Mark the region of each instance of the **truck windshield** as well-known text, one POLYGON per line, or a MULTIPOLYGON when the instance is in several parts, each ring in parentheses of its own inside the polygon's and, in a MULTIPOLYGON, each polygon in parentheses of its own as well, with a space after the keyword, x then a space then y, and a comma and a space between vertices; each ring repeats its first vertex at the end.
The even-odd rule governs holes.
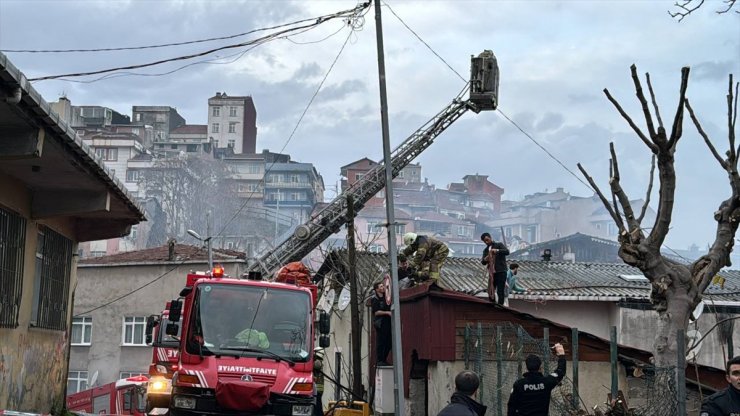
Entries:
POLYGON ((187 351, 192 354, 212 355, 281 357, 294 362, 306 361, 309 357, 311 337, 310 332, 310 295, 302 291, 265 287, 228 284, 199 284, 194 300, 191 319, 192 325, 187 344, 187 351))

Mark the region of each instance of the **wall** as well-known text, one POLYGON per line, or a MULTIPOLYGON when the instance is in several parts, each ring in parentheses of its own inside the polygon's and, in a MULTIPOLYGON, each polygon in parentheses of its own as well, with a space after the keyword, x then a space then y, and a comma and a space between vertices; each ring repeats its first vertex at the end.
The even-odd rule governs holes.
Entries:
MULTIPOLYGON (((18 213, 27 219, 23 272, 23 283, 17 328, 0 328, 0 409, 41 413, 60 412, 64 403, 68 353, 68 334, 64 331, 30 328, 35 274, 35 257, 37 242, 37 230, 39 225, 45 225, 69 238, 73 236, 71 222, 54 220, 42 221, 29 220, 31 196, 27 189, 18 181, 10 177, 0 174, 0 205, 18 213)), ((70 286, 74 287, 76 280, 75 268, 73 264, 70 279, 70 286)), ((68 304, 67 317, 71 320, 72 297, 71 292, 68 304)), ((72 249, 76 252, 76 243, 72 249)))
POLYGON ((509 305, 513 309, 569 326, 577 328, 581 331, 606 339, 610 337, 610 327, 617 324, 615 316, 617 308, 613 302, 586 301, 551 301, 535 302, 527 300, 509 299, 509 305), (582 313, 585 309, 589 313, 582 313))
MULTIPOLYGON (((657 326, 657 312, 650 310, 645 311, 641 310, 622 308, 620 314, 620 325, 618 329, 618 339, 619 343, 652 352, 657 326)), ((727 345, 720 342, 719 332, 716 328, 708 334, 709 329, 717 323, 717 315, 705 310, 697 322, 698 326, 690 325, 688 330, 697 328, 702 335, 707 335, 700 348, 698 363, 718 368, 724 369, 728 354, 727 345)), ((733 341, 734 349, 732 356, 740 355, 740 332, 736 329, 733 333, 733 341)), ((735 328, 740 324, 736 323, 735 328)))
MULTIPOLYGON (((79 315, 92 317, 91 346, 72 346, 69 365, 70 371, 88 371, 88 378, 98 371, 97 386, 118 380, 120 371, 133 371, 146 373, 152 358, 151 346, 122 346, 123 317, 128 316, 146 316, 160 313, 164 308, 167 301, 177 297, 185 282, 185 276, 191 270, 206 270, 208 266, 204 263, 188 263, 174 268, 170 263, 143 265, 94 266, 84 265, 78 268, 79 282, 75 298, 74 313, 79 315), (86 313, 154 280, 163 276, 144 289, 102 308, 86 313)), ((244 263, 222 262, 227 275, 240 276, 244 269, 244 263)))

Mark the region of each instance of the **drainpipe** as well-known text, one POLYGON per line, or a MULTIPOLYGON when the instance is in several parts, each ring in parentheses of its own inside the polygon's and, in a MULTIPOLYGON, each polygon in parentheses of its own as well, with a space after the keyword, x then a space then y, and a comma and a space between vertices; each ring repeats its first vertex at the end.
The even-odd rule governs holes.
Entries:
POLYGON ((5 97, 5 101, 10 104, 17 104, 20 102, 22 94, 22 90, 20 87, 16 87, 12 94, 5 97))

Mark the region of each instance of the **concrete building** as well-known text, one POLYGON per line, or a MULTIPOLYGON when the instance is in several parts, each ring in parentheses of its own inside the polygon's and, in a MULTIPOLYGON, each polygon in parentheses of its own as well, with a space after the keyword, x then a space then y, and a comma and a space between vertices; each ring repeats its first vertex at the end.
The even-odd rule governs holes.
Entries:
POLYGON ((56 112, 60 118, 73 128, 101 128, 108 127, 115 124, 129 124, 131 121, 129 117, 118 112, 110 108, 101 106, 74 106, 66 96, 62 96, 57 102, 50 103, 52 110, 56 112))
POLYGON ((324 184, 322 176, 318 173, 312 164, 308 163, 288 162, 290 163, 272 163, 264 181, 264 206, 276 209, 280 214, 291 216, 301 223, 307 220, 315 204, 323 201, 324 184))
MULTIPOLYGON (((186 274, 191 271, 207 271, 207 250, 193 246, 174 244, 171 251, 168 245, 142 250, 95 258, 81 260, 78 264, 79 281, 74 307, 73 334, 80 334, 72 339, 69 367, 72 374, 89 381, 97 374, 94 385, 79 383, 68 386, 68 394, 74 392, 115 381, 129 376, 148 373, 148 367, 152 359, 152 348, 146 345, 143 335, 147 316, 161 313, 167 301, 176 299, 185 282, 186 274), (132 294, 102 308, 96 308, 128 293, 132 294), (146 290, 133 291, 146 285, 146 290)), ((217 249, 213 251, 214 263, 224 266, 226 275, 237 277, 245 271, 244 253, 217 249)))
POLYGON ((253 100, 251 96, 229 96, 224 92, 217 92, 215 96, 208 99, 208 131, 209 139, 212 139, 216 146, 222 148, 231 147, 236 154, 246 153, 251 154, 256 153, 256 139, 257 135, 256 118, 257 114, 253 100))
POLYGON ((170 157, 179 155, 181 153, 212 153, 212 145, 208 138, 207 125, 183 125, 174 129, 170 132, 168 140, 159 141, 152 146, 152 152, 160 157, 170 157))
POLYGON ((65 404, 65 386, 68 381, 68 351, 72 329, 72 301, 77 284, 76 255, 79 242, 124 236, 128 234, 132 226, 144 220, 143 212, 122 184, 75 132, 51 107, 30 84, 27 78, 0 52, 0 85, 4 99, 0 100, 0 244, 0 343, 0 409, 47 414, 60 414, 65 404))
POLYGON ((185 119, 179 115, 176 109, 168 106, 132 106, 132 123, 139 124, 149 125, 153 127, 154 137, 154 142, 168 141, 170 132, 178 127, 186 124, 185 119))

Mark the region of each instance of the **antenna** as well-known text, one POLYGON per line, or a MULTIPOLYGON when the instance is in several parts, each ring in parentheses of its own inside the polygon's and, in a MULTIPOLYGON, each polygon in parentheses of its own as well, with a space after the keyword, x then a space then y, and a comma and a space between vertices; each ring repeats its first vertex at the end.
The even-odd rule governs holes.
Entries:
POLYGON ((700 342, 702 335, 698 330, 693 329, 686 332, 686 339, 687 349, 691 349, 688 353, 686 357, 686 361, 691 361, 696 360, 703 343, 703 340, 700 342))
POLYGON ((690 317, 690 321, 693 322, 697 321, 703 312, 705 307, 705 303, 702 299, 696 307, 692 312, 690 317))

